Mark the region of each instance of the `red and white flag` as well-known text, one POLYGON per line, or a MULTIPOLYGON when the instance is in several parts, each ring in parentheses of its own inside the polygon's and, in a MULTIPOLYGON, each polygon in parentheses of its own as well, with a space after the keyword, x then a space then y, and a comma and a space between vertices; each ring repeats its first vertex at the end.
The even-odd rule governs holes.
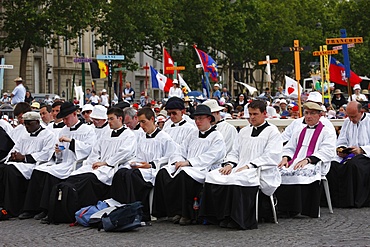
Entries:
POLYGON ((169 54, 166 50, 167 49, 163 48, 163 65, 164 69, 163 67, 164 74, 174 74, 174 70, 168 70, 165 68, 170 67, 174 67, 174 62, 170 55, 169 54))
MULTIPOLYGON (((294 97, 298 97, 298 82, 293 79, 287 76, 285 76, 285 82, 286 80, 285 87, 285 95, 294 97)), ((299 85, 300 89, 300 93, 302 94, 302 91, 303 89, 301 85, 299 85)))

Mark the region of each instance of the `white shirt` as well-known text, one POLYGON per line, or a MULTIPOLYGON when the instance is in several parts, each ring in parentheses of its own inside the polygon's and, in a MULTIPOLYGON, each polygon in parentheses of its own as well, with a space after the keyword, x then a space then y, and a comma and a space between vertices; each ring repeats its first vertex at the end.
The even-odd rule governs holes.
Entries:
POLYGON ((169 93, 168 98, 175 97, 183 98, 183 96, 182 89, 180 88, 171 87, 169 91, 169 93))

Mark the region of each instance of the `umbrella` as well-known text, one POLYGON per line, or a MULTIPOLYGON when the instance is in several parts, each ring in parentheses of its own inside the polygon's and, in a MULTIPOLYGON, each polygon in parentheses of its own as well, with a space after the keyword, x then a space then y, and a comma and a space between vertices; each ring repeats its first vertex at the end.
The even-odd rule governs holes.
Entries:
POLYGON ((187 96, 199 97, 201 94, 203 97, 203 93, 199 91, 190 91, 192 92, 188 92, 187 96))

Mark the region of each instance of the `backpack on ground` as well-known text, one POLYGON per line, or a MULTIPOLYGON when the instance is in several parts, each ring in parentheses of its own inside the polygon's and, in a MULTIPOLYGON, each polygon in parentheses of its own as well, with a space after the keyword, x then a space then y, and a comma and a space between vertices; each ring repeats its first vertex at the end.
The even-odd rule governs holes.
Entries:
POLYGON ((75 222, 75 213, 79 208, 78 197, 78 193, 73 184, 66 182, 62 182, 53 187, 49 203, 49 207, 48 218, 50 223, 71 223, 75 222))
POLYGON ((83 226, 96 226, 96 223, 99 223, 97 222, 90 222, 91 216, 97 212, 98 212, 110 206, 107 203, 103 201, 97 201, 99 202, 95 205, 84 207, 79 210, 75 213, 75 218, 77 223, 83 226))
POLYGON ((140 201, 129 204, 126 204, 122 206, 117 207, 112 211, 110 213, 106 213, 102 216, 101 220, 102 226, 98 229, 102 228, 108 232, 124 232, 132 230, 141 226, 142 212, 143 204, 140 201))

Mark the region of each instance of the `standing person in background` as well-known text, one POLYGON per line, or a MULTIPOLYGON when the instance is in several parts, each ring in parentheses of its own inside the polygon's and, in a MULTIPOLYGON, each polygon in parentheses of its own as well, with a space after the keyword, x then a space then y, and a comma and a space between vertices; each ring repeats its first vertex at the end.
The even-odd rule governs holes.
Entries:
POLYGON ((213 87, 214 91, 212 95, 212 98, 218 100, 220 100, 221 96, 221 93, 219 89, 220 85, 217 83, 215 84, 214 85, 214 89, 213 87))
POLYGON ((89 102, 87 102, 94 106, 95 105, 99 104, 100 103, 100 99, 98 95, 96 95, 96 91, 93 90, 92 92, 92 96, 89 98, 89 102))
POLYGON ((45 100, 44 98, 43 103, 47 104, 45 105, 50 105, 50 107, 53 103, 53 100, 50 98, 48 94, 45 95, 45 100))
POLYGON ((123 91, 122 94, 123 99, 129 102, 130 103, 132 103, 134 101, 135 93, 134 89, 131 86, 131 82, 127 82, 126 85, 126 86, 123 91))
POLYGON ((14 79, 14 82, 16 82, 16 86, 13 91, 11 95, 12 101, 11 99, 11 104, 14 105, 20 102, 25 102, 26 93, 26 89, 23 85, 23 79, 20 77, 16 77, 18 78, 14 79))
POLYGON ((92 91, 88 88, 87 90, 86 88, 85 101, 85 105, 87 103, 92 95, 91 92, 92 91))
POLYGON ((173 81, 173 85, 170 89, 169 91, 168 98, 174 97, 183 98, 183 93, 180 87, 179 88, 179 83, 177 79, 174 79, 173 81))
POLYGON ((225 103, 227 103, 231 101, 232 97, 230 93, 227 89, 226 87, 223 87, 221 94, 221 97, 225 99, 225 103))
POLYGON ((109 95, 107 94, 107 90, 105 89, 103 89, 101 93, 100 99, 101 103, 100 104, 106 107, 109 107, 109 95))
POLYGON ((25 98, 24 97, 24 102, 31 104, 34 99, 32 96, 31 92, 30 91, 26 91, 25 98))

